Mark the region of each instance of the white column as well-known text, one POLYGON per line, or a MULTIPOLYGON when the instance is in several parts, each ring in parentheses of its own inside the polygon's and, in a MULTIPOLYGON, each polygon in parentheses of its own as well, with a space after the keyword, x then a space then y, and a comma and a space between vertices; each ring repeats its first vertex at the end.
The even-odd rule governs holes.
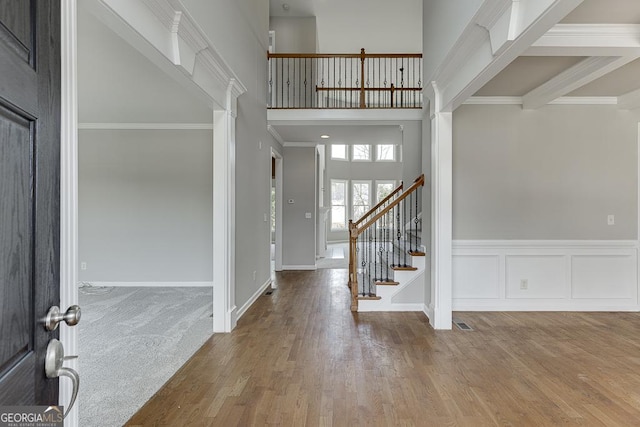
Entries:
MULTIPOLYGON (((60 3, 61 9, 61 140, 60 227, 60 307, 63 312, 71 305, 78 303, 77 277, 78 241, 78 163, 77 130, 77 50, 76 43, 77 37, 76 0, 64 0, 60 3)), ((60 337, 66 355, 78 355, 78 328, 82 326, 82 321, 78 327, 70 327, 64 325, 60 329, 60 337)), ((64 378, 59 381, 59 404, 67 407, 72 397, 72 388, 70 379, 64 378)), ((74 427, 79 426, 78 409, 79 402, 77 401, 65 419, 65 426, 74 427)), ((78 371, 78 359, 70 359, 65 361, 64 365, 78 371)))
POLYGON ((434 84, 434 101, 432 101, 431 126, 432 162, 431 173, 432 191, 431 226, 432 231, 431 248, 431 300, 429 308, 430 322, 435 329, 451 329, 452 325, 452 112, 444 112, 440 111, 438 87, 434 84))
POLYGON ((235 285, 235 177, 236 154, 235 143, 235 133, 237 110, 237 99, 246 89, 232 78, 227 89, 225 110, 214 110, 213 119, 214 124, 213 137, 213 311, 213 332, 229 332, 235 328, 236 324, 235 285))

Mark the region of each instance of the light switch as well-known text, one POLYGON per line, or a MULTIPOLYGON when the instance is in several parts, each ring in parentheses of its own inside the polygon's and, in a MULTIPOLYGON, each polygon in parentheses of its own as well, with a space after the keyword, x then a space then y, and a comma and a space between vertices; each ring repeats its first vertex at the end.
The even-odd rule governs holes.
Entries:
POLYGON ((306 212, 308 213, 305 213, 305 217, 306 219, 310 219, 312 218, 312 214, 310 212, 306 212))

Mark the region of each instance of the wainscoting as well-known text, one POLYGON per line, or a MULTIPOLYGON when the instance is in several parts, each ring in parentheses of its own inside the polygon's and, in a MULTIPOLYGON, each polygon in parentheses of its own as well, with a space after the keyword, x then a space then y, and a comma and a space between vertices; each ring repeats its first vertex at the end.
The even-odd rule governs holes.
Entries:
POLYGON ((453 240, 453 311, 460 311, 625 311, 640 311, 638 299, 638 242, 625 240, 606 241, 490 240, 453 240))

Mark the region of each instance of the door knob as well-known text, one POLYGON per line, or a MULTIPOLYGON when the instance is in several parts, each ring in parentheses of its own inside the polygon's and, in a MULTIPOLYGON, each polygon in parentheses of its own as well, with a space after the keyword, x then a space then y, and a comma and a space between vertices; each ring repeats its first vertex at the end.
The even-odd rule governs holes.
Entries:
POLYGON ((77 305, 71 305, 65 313, 61 313, 59 307, 53 305, 49 310, 43 321, 45 327, 48 331, 52 331, 56 329, 61 321, 65 321, 67 325, 72 326, 76 325, 80 321, 81 315, 81 308, 77 305))
POLYGON ((64 349, 62 344, 58 339, 53 339, 48 343, 45 359, 45 373, 47 377, 52 379, 62 376, 68 377, 72 380, 73 388, 71 400, 63 417, 66 417, 76 400, 80 382, 78 373, 74 370, 70 368, 63 367, 64 360, 69 359, 64 357, 64 349))

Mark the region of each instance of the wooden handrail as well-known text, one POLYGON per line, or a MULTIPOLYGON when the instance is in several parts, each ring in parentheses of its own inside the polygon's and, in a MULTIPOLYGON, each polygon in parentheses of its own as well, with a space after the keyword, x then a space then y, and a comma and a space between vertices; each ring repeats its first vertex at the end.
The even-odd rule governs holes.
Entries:
POLYGON ((424 185, 424 174, 422 174, 401 196, 396 199, 363 225, 360 227, 354 226, 352 230, 350 230, 351 234, 351 239, 355 239, 363 232, 392 209, 393 207, 397 206, 400 202, 406 198, 412 193, 419 187, 424 185))
POLYGON ((403 182, 401 182, 401 184, 392 192, 381 201, 368 211, 364 214, 354 223, 353 222, 353 226, 357 226, 362 222, 369 216, 375 212, 378 208, 384 204, 396 194, 403 189, 403 182))

